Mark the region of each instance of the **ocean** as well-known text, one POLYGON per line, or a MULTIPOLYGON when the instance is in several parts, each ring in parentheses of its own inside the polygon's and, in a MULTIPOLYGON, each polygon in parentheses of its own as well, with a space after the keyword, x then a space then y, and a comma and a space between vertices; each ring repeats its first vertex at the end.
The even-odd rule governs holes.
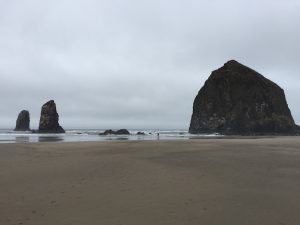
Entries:
POLYGON ((221 136, 217 134, 203 134, 199 135, 189 134, 187 130, 129 130, 130 135, 109 135, 103 136, 98 134, 105 131, 104 130, 96 129, 67 129, 65 134, 42 134, 27 132, 16 132, 12 130, 6 129, 0 129, 0 143, 22 143, 45 142, 70 142, 93 141, 104 141, 131 140, 167 140, 188 139, 201 138, 221 136), (146 135, 137 135, 137 132, 144 132, 146 135))

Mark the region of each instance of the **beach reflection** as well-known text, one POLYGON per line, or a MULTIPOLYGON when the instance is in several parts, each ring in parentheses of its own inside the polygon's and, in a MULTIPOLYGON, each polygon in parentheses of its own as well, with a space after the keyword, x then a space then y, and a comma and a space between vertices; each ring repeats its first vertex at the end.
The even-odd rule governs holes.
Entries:
POLYGON ((28 143, 29 141, 29 136, 16 136, 15 138, 15 142, 18 143, 28 143))
POLYGON ((38 142, 59 142, 64 141, 64 140, 63 136, 39 136, 38 138, 38 142))
POLYGON ((106 138, 104 139, 106 140, 129 140, 129 137, 108 137, 106 138))

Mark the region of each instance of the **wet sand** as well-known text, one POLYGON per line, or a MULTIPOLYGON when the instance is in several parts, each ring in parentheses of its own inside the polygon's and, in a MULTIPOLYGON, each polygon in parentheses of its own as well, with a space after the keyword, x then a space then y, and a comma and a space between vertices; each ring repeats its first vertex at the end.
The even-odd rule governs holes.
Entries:
POLYGON ((284 225, 300 225, 300 137, 283 137, 281 138, 251 139, 210 139, 171 141, 128 141, 106 142, 63 143, 0 144, 0 225, 7 225, 121 225, 284 225))

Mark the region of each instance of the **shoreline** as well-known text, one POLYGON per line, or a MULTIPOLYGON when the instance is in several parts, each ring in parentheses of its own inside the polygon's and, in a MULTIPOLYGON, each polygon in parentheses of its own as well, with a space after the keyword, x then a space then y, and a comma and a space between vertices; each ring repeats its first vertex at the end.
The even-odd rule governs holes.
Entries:
POLYGON ((29 137, 25 135, 20 134, 12 139, 0 139, 0 145, 5 144, 20 144, 43 143, 71 143, 94 142, 118 142, 123 141, 127 142, 136 141, 180 141, 203 140, 226 140, 226 139, 230 140, 237 139, 266 139, 279 138, 300 137, 297 135, 289 136, 287 135, 283 136, 273 135, 275 136, 270 135, 266 136, 245 136, 233 135, 203 136, 159 136, 159 137, 155 135, 151 136, 126 135, 122 135, 100 136, 92 135, 88 137, 87 136, 83 137, 68 137, 57 135, 50 134, 48 135, 45 134, 42 136, 29 137))
POLYGON ((0 144, 7 143, 25 143, 48 142, 64 142, 103 141, 123 141, 121 140, 132 141, 161 140, 183 140, 206 139, 255 139, 280 137, 297 136, 297 135, 276 134, 254 135, 231 135, 209 134, 191 134, 186 130, 145 130, 145 129, 141 132, 136 130, 129 130, 130 135, 126 134, 122 135, 98 135, 104 132, 101 130, 90 129, 88 130, 66 130, 66 133, 61 134, 47 133, 42 134, 38 133, 11 132, 8 130, 0 130, 0 144), (139 132, 143 134, 143 135, 138 134, 139 132))

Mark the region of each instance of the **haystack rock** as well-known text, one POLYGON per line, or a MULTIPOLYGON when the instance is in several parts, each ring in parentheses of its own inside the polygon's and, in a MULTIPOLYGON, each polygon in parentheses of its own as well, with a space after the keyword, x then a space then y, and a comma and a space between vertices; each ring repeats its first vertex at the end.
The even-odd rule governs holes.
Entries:
POLYGON ((59 116, 56 110, 56 105, 54 101, 52 100, 50 100, 42 106, 40 119, 39 128, 39 133, 65 133, 65 131, 59 124, 59 116))
POLYGON ((30 116, 29 111, 26 110, 22 110, 19 114, 17 119, 16 122, 16 126, 14 130, 15 131, 29 131, 30 129, 30 116))
POLYGON ((298 130, 287 104, 284 91, 276 84, 255 71, 233 60, 231 60, 218 69, 213 72, 200 90, 194 101, 193 112, 189 129, 189 133, 213 133, 245 135, 290 134, 295 134, 298 130))

